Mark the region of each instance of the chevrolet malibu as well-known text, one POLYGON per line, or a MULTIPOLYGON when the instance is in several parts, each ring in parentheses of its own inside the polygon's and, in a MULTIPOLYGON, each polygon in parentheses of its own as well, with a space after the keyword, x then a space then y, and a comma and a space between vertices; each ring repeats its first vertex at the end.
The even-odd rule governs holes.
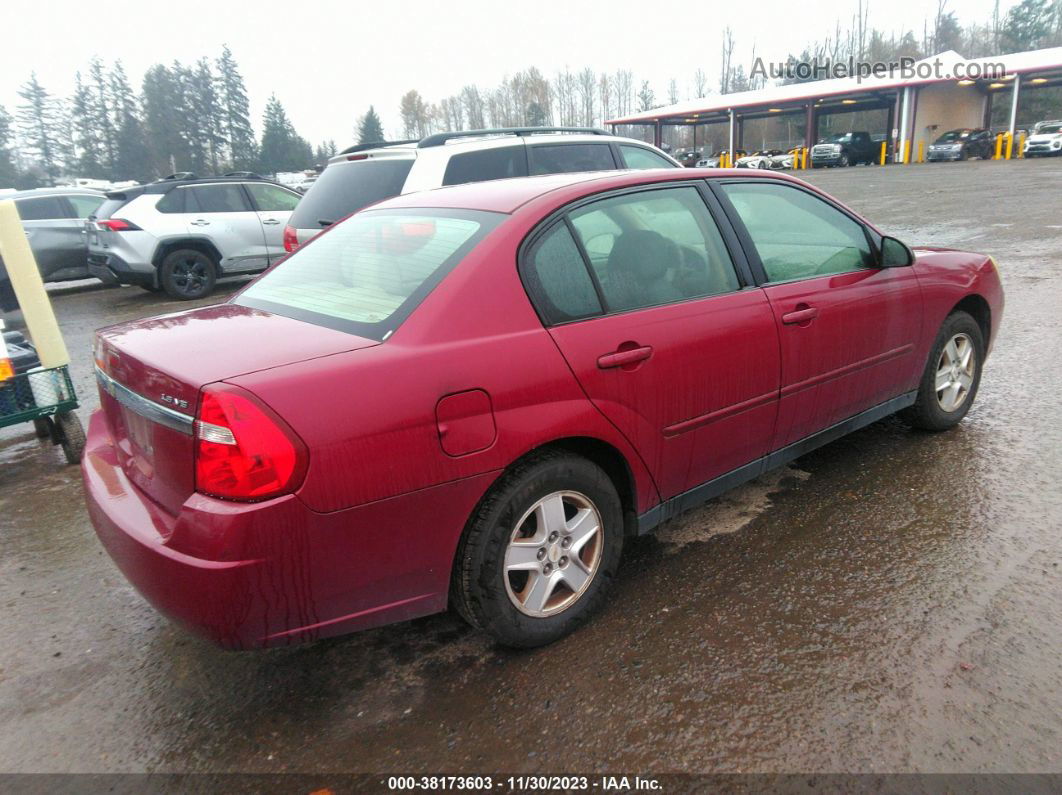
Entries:
POLYGON ((554 641, 574 629, 607 600, 626 538, 640 534, 748 479, 897 411, 916 428, 942 432, 961 421, 975 400, 985 360, 1000 326, 1003 298, 995 264, 989 256, 935 248, 910 248, 797 178, 765 172, 661 171, 547 176, 467 185, 396 197, 357 213, 289 256, 224 304, 103 328, 94 347, 102 407, 92 417, 82 466, 89 512, 102 544, 135 587, 164 614, 230 648, 266 646, 324 637, 453 608, 506 645, 529 647, 554 641))

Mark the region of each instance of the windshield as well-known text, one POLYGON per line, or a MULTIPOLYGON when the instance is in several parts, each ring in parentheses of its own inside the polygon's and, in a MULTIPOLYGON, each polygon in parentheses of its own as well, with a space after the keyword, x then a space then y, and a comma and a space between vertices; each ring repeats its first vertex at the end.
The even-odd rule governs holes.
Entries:
POLYGON ((968 130, 954 130, 942 134, 936 141, 936 143, 950 143, 962 140, 968 137, 970 133, 968 130))
POLYGON ((1042 126, 1038 132, 1038 134, 1057 134, 1062 133, 1062 124, 1051 124, 1042 126))
POLYGON ((394 330, 479 240, 505 217, 499 213, 421 209, 417 210, 370 211, 353 216, 299 249, 261 276, 232 302, 381 341, 394 330))
POLYGON ((380 158, 336 163, 328 166, 313 183, 292 214, 289 221, 290 225, 298 229, 318 230, 344 218, 348 215, 369 205, 400 194, 414 160, 409 158, 380 158))
POLYGON ((840 133, 831 135, 825 139, 826 142, 831 143, 836 143, 849 142, 851 139, 851 133, 847 133, 841 134, 840 133))

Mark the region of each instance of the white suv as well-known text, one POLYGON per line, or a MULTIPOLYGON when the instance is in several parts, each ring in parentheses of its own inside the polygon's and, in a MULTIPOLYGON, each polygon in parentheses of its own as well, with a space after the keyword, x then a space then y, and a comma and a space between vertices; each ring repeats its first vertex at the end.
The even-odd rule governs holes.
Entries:
POLYGON ((284 248, 289 251, 308 241, 329 225, 366 206, 397 195, 457 184, 542 174, 623 169, 678 168, 682 165, 660 150, 642 141, 614 136, 605 131, 588 128, 538 127, 534 128, 510 128, 440 133, 419 140, 354 146, 331 158, 321 175, 307 191, 284 232, 284 248))
POLYGON ((217 277, 234 274, 260 272, 284 255, 283 230, 302 195, 275 183, 250 175, 198 179, 189 174, 178 174, 161 181, 108 193, 105 201, 86 222, 89 272, 107 284, 135 284, 150 290, 162 289, 173 298, 187 300, 203 297, 213 289, 217 277))

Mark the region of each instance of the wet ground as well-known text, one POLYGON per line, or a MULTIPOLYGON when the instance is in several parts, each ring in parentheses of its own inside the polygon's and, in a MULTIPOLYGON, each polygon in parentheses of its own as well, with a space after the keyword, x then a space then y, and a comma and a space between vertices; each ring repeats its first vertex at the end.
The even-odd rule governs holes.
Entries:
MULTIPOLYGON (((499 650, 448 614, 287 650, 223 653, 166 622, 129 587, 97 543, 84 511, 76 468, 62 466, 58 450, 38 444, 27 427, 0 431, 0 771, 409 771, 449 772, 694 771, 1061 771, 1062 759, 1062 240, 1062 160, 842 169, 806 175, 908 242, 967 247, 996 255, 1007 290, 1006 318, 974 408, 961 427, 942 435, 918 434, 889 419, 836 442, 630 545, 610 605, 584 630, 551 647, 521 654, 499 650)), ((96 401, 90 371, 91 331, 99 325, 180 308, 135 288, 60 294, 54 301, 71 350, 85 419, 96 401)))

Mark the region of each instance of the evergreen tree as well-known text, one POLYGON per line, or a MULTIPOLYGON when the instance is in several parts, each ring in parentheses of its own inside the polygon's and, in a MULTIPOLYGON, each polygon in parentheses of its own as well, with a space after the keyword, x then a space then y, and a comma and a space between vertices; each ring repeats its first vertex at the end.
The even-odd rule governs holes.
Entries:
POLYGON ((48 181, 52 181, 60 174, 60 167, 56 137, 56 118, 54 100, 37 79, 33 71, 30 78, 17 93, 24 101, 19 107, 18 116, 19 134, 26 152, 37 159, 48 181))
POLYGON ((372 105, 361 119, 358 126, 358 144, 382 142, 386 140, 383 132, 381 120, 372 105))
POLYGON ((196 97, 195 75, 192 69, 175 60, 170 68, 177 97, 175 103, 180 110, 179 123, 180 136, 184 146, 184 160, 187 165, 180 170, 189 170, 201 175, 208 171, 209 147, 207 130, 195 113, 196 97))
POLYGON ((274 94, 267 103, 263 116, 263 133, 260 151, 260 170, 266 173, 274 174, 279 172, 300 170, 309 166, 313 158, 313 153, 309 144, 297 134, 282 105, 274 94))
POLYGON ((121 180, 133 179, 146 180, 155 173, 152 166, 150 150, 148 146, 143 125, 140 119, 135 95, 127 77, 122 63, 118 60, 113 67, 110 77, 110 96, 113 113, 113 125, 115 140, 115 159, 110 171, 110 179, 121 180))
POLYGON ((221 128, 228 144, 230 165, 237 170, 246 170, 252 168, 257 158, 255 139, 249 116, 249 104, 244 83, 230 49, 226 44, 217 63, 219 78, 219 101, 221 109, 221 128))
POLYGON ((158 174, 167 174, 177 171, 190 170, 191 164, 182 130, 188 119, 183 106, 183 92, 178 78, 165 65, 155 65, 145 73, 142 90, 143 120, 146 137, 151 147, 152 171, 158 174))
POLYGON ((75 76, 75 89, 70 103, 73 140, 76 150, 76 157, 71 167, 77 176, 100 179, 107 175, 101 160, 98 130, 95 122, 94 101, 93 97, 79 70, 75 76))
POLYGON ((1023 0, 1018 4, 1013 6, 1008 12, 1001 29, 1002 38, 1005 53, 1031 50, 1048 45, 1055 23, 1056 10, 1052 0, 1023 0))
POLYGON ((0 106, 0 188, 14 187, 17 175, 12 149, 13 140, 11 128, 11 118, 3 106, 0 106))
POLYGON ((116 149, 115 137, 109 98, 109 84, 106 72, 101 61, 98 57, 94 57, 89 63, 89 82, 93 99, 92 106, 93 121, 98 132, 100 143, 101 160, 106 171, 110 171, 115 161, 116 149))
POLYGON ((320 143, 317 147, 314 153, 314 162, 319 165, 323 165, 332 157, 337 154, 338 150, 337 146, 334 140, 330 139, 320 143))
POLYGON ((189 78, 189 102, 194 117, 202 132, 205 155, 212 173, 219 173, 223 154, 222 150, 225 142, 222 119, 216 80, 208 59, 200 58, 189 78))

